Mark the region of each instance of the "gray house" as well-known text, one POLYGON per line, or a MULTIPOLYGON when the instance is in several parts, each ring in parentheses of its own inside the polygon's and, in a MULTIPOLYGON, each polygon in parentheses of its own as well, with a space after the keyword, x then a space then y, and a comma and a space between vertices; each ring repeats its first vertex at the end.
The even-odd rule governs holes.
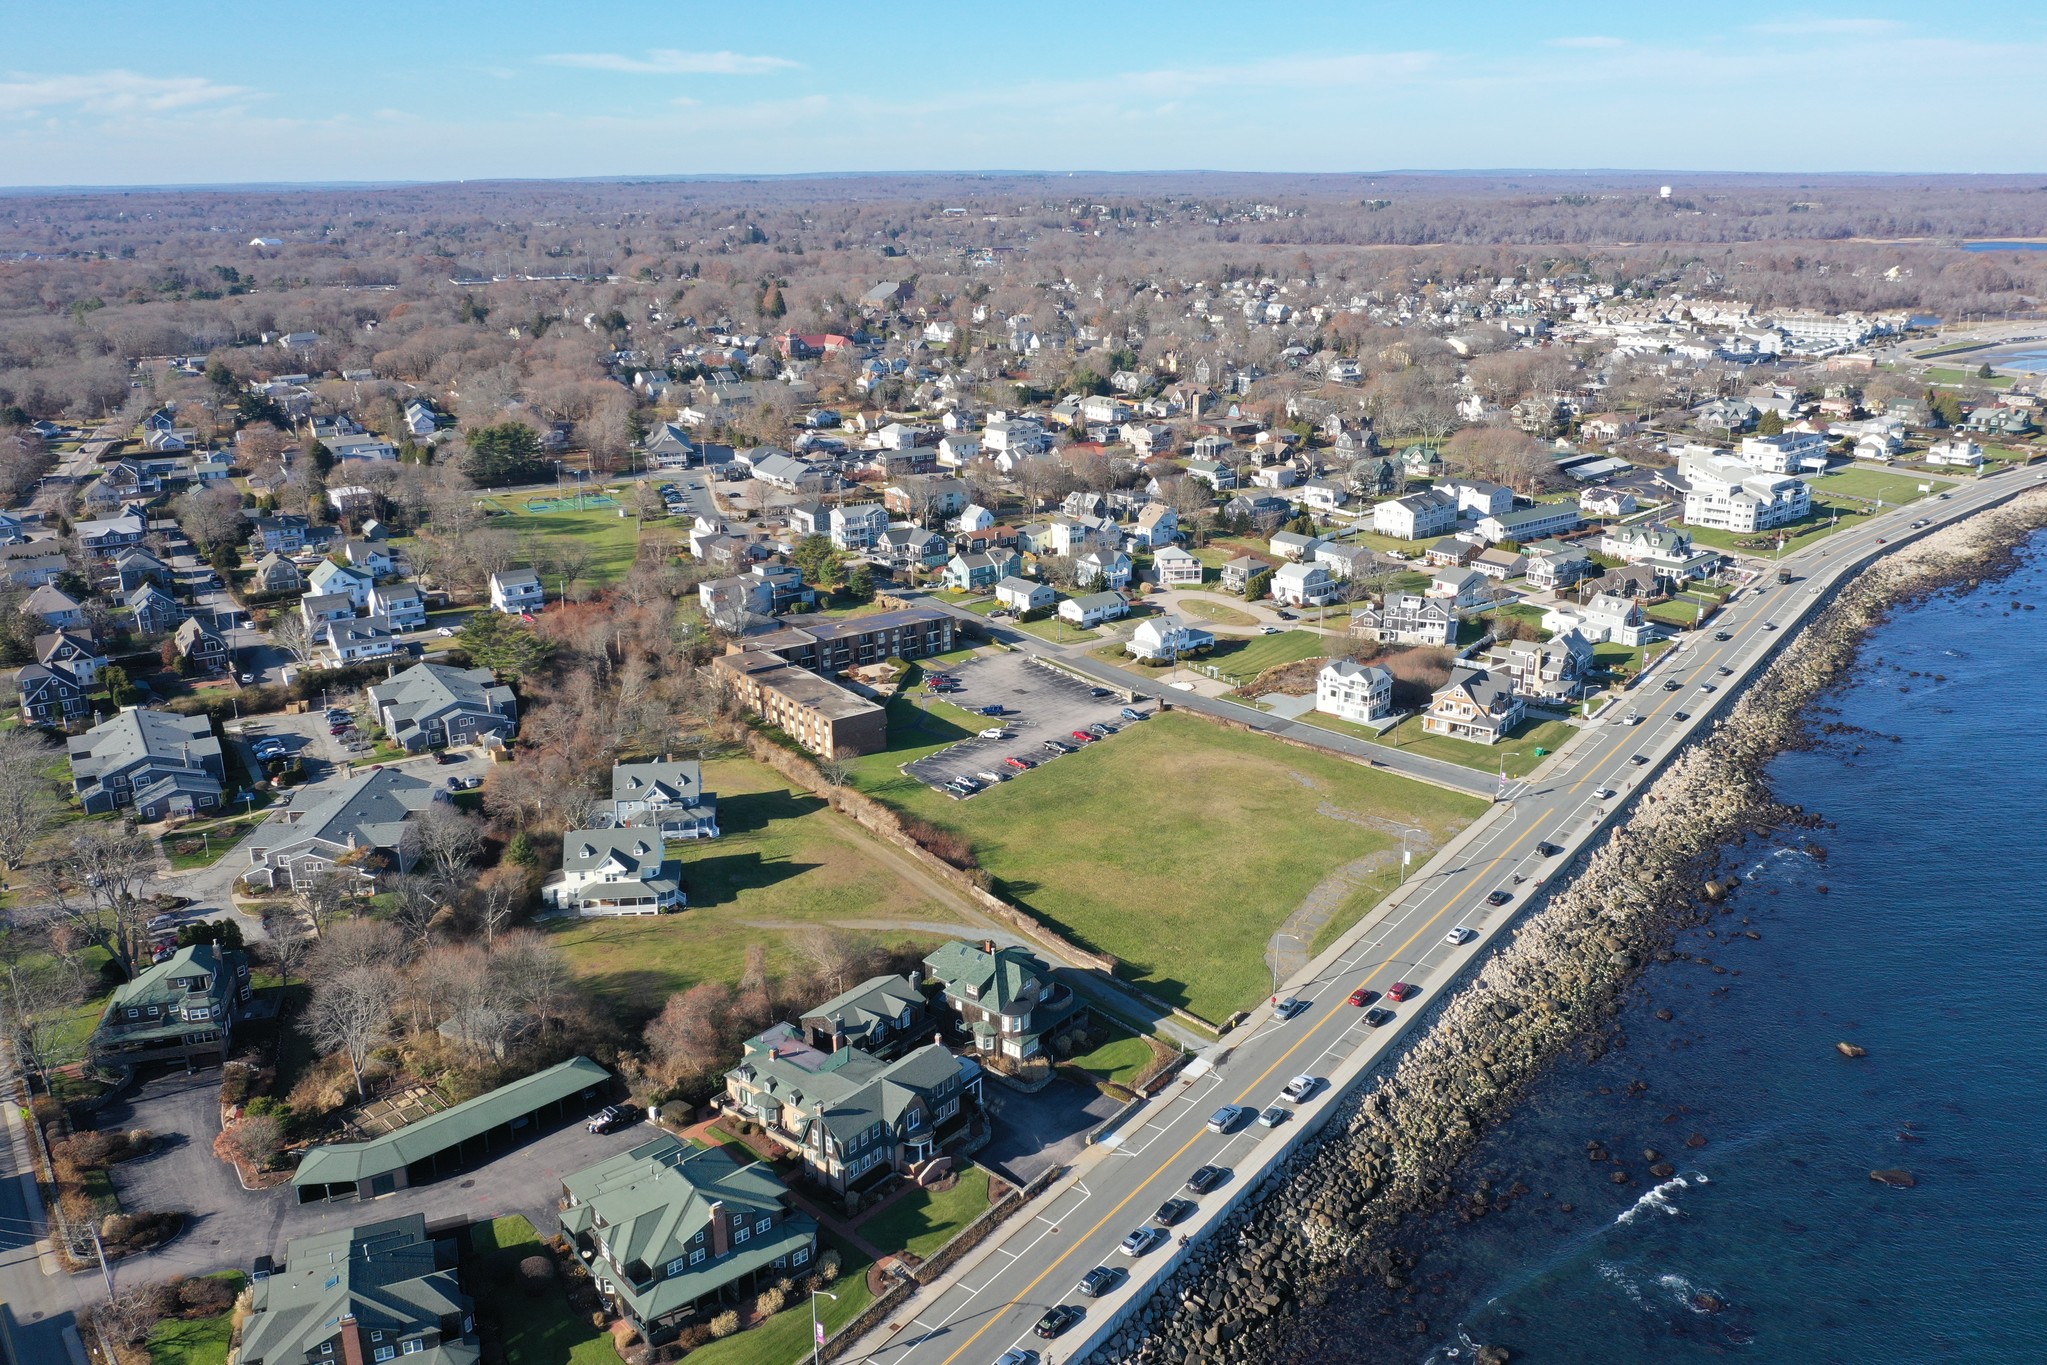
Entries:
POLYGON ((218 809, 222 803, 225 769, 221 746, 207 717, 129 708, 68 742, 75 793, 87 814, 99 814, 133 806, 138 819, 152 821, 218 809))
POLYGON ((489 669, 460 669, 444 664, 422 662, 369 689, 368 694, 379 723, 394 742, 410 752, 477 742, 488 737, 507 738, 515 731, 519 708, 511 688, 499 683, 489 669))

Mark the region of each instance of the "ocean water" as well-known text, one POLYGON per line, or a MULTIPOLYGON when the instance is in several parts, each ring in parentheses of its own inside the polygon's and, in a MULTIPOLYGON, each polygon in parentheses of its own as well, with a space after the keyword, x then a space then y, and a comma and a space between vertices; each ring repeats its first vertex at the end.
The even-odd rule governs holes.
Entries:
POLYGON ((1598 1365, 1738 1359, 1765 1364, 2047 1361, 2047 805, 2047 696, 2047 538, 2037 538, 2016 574, 1905 609, 1871 637, 1851 678, 1823 701, 1820 719, 1838 728, 1819 749, 1782 756, 1770 771, 1779 798, 1824 815, 1834 827, 1783 833, 1739 851, 1745 884, 1711 925, 1685 933, 1677 946, 1712 960, 1653 966, 1623 1012, 1619 1047, 1557 1067, 1467 1165, 1457 1184, 1527 1187, 1507 1208, 1467 1223, 1445 1212, 1410 1230, 1421 1294, 1404 1302, 1367 1285, 1347 1291, 1322 1355, 1361 1362, 1470 1360, 1473 1341, 1508 1346, 1516 1362, 1598 1365), (1885 1167, 1909 1171, 1917 1187, 1889 1188, 1869 1178, 1885 1167), (1658 1182, 1643 1151, 1654 1148, 1678 1171, 1658 1182), (1859 1060, 1839 1054, 1840 1040, 1868 1050, 1859 1060), (1595 1140, 1616 1159, 1588 1159, 1595 1140))

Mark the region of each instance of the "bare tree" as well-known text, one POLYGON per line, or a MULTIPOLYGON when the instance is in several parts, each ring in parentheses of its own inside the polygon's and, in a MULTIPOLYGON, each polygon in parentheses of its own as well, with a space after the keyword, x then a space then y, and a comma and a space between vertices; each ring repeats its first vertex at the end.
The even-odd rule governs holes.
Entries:
POLYGON ((391 921, 415 946, 415 951, 423 951, 432 941, 432 925, 442 910, 447 884, 409 873, 401 873, 384 879, 383 889, 391 911, 391 921))
POLYGON ((278 971, 283 985, 288 987, 294 975, 303 976, 313 943, 302 917, 293 910, 272 910, 264 915, 262 922, 265 934, 263 948, 265 956, 278 971))
POLYGON ((559 951, 542 936, 527 929, 501 935, 491 952, 492 975, 499 997, 506 1005, 543 1022, 558 1014, 570 980, 569 968, 559 951))
POLYGON ((130 977, 135 972, 136 947, 145 940, 149 908, 139 897, 153 867, 153 852, 148 841, 128 826, 98 826, 74 838, 66 850, 42 865, 38 882, 47 902, 47 914, 87 942, 106 950, 130 977))
POLYGON ((337 923, 322 938, 312 953, 310 973, 315 978, 336 977, 357 966, 398 963, 401 959, 405 945, 401 932, 388 922, 369 919, 352 919, 337 923))
POLYGON ((406 838, 414 854, 427 869, 426 875, 441 889, 440 898, 445 900, 452 890, 464 884, 485 842, 484 826, 481 820, 446 803, 434 803, 419 813, 407 826, 406 838))
POLYGON ((390 1039, 399 985, 396 967, 380 962, 354 965, 316 984, 304 1026, 315 1045, 328 1052, 347 1056, 359 1096, 367 1098, 362 1069, 370 1053, 390 1039))
POLYGON ((33 1076, 45 1076, 51 1067, 71 1060, 52 1053, 71 1011, 83 995, 84 983, 76 960, 56 954, 41 936, 16 926, 0 932, 0 1019, 23 1067, 33 1076))
POLYGON ((684 1082, 701 1079, 725 1065, 726 1036, 735 1002, 733 988, 724 982, 706 981, 670 998, 660 1015, 648 1025, 644 1037, 656 1068, 669 1079, 684 1082))
POLYGON ((821 925, 805 933, 798 943, 798 950, 836 994, 845 989, 844 979, 857 965, 859 950, 853 939, 843 931, 828 925, 821 925))
POLYGON ((509 926, 518 909, 521 889, 512 881, 504 876, 488 876, 480 883, 474 902, 477 921, 486 945, 493 944, 499 933, 509 926))
POLYGON ((206 551, 237 543, 246 529, 239 490, 228 484, 222 483, 195 488, 178 496, 172 504, 173 514, 186 535, 206 551))
POLYGON ((294 909, 308 921, 316 934, 326 936, 330 926, 348 907, 350 899, 348 894, 349 880, 343 873, 328 868, 309 879, 295 881, 291 898, 294 909))
POLYGON ((301 665, 311 660, 312 640, 303 615, 296 609, 281 611, 273 622, 269 635, 271 643, 301 665))
POLYGON ((58 810, 51 781, 43 774, 54 752, 41 732, 26 726, 0 731, 0 864, 10 871, 19 869, 35 845, 54 827, 58 810))

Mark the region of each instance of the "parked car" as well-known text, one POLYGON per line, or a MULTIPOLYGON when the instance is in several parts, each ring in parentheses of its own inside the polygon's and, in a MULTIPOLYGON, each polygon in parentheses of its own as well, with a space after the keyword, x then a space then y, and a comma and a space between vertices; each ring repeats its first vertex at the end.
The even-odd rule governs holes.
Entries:
POLYGON ((1289 1020, 1308 1007, 1308 1002, 1299 998, 1290 996, 1279 1001, 1275 1007, 1275 1015, 1282 1020, 1289 1020))
POLYGON ((1444 942, 1451 946, 1461 946, 1474 940, 1477 936, 1476 931, 1466 926, 1459 925, 1446 933, 1444 942))
POLYGON ((1276 610, 1275 615, 1280 619, 1289 621, 1298 619, 1297 614, 1286 610, 1276 610))
POLYGON ((1014 1347, 1002 1353, 994 1365, 1034 1365, 1038 1358, 1036 1352, 1026 1348, 1014 1347))
POLYGON ((1091 697, 1098 699, 1109 696, 1111 694, 1107 689, 1097 686, 1089 688, 1091 697))
POLYGON ((977 779, 986 784, 992 786, 1009 779, 1011 774, 997 770, 978 770, 974 775, 977 779))
POLYGON ((1406 982, 1402 981, 1393 984, 1388 990, 1387 995, 1394 1002, 1403 1002, 1411 998, 1419 993, 1419 987, 1406 982))
POLYGON ((1639 753, 1630 756, 1629 762, 1635 766, 1644 766, 1648 764, 1650 760, 1647 756, 1639 753))
POLYGON ((1220 1107, 1211 1116, 1207 1124, 1209 1130, 1216 1133, 1227 1133, 1233 1130, 1247 1111, 1243 1106, 1229 1104, 1220 1107))
POLYGON ((1035 766, 1034 761, 1018 756, 1011 756, 1004 760, 1005 764, 1019 771, 1027 771, 1035 766))
POLYGON ((1368 1010, 1364 1017, 1364 1022, 1369 1026, 1376 1028, 1381 1027, 1390 1022, 1396 1017, 1394 1011, 1382 1007, 1368 1010))
POLYGON ((438 765, 447 765, 461 761, 459 756, 444 749, 433 751, 433 761, 438 765))
POLYGON ((1001 704, 991 704, 980 708, 980 714, 991 717, 998 717, 1005 714, 1005 707, 1001 704))
POLYGON ((1296 1103, 1300 1103, 1320 1089, 1321 1079, 1310 1075, 1302 1074, 1291 1079, 1283 1089, 1283 1096, 1296 1103))
POLYGON ((1537 851, 1539 855, 1547 857, 1560 855, 1564 850, 1562 846, 1548 842, 1538 842, 1537 851))
POLYGON ((1229 1169, 1211 1165, 1203 1165, 1191 1174, 1185 1187, 1199 1194, 1209 1193, 1225 1181, 1230 1175, 1229 1169))
POLYGON ((1118 1249, 1122 1254, 1135 1258, 1145 1254, 1167 1240, 1169 1234, 1162 1228, 1147 1225, 1132 1232, 1120 1243, 1118 1249))
POLYGON ((1353 1006, 1361 1007, 1370 1005, 1380 997, 1378 992, 1362 985, 1352 992, 1348 999, 1348 1003, 1353 1006))
POLYGON ((1291 1117, 1291 1111, 1279 1105, 1272 1105, 1262 1110, 1258 1115, 1257 1121, 1260 1126, 1271 1128, 1275 1128, 1291 1117))
POLYGON ((1145 718, 1145 713, 1139 711, 1132 707, 1122 707, 1120 714, 1125 720, 1138 721, 1145 718))
POLYGON ((155 933, 175 928, 179 922, 179 916, 172 914, 162 914, 150 918, 147 922, 148 932, 155 933))
POLYGON ((1105 738, 1116 733, 1118 728, 1105 722, 1098 722, 1086 728, 1098 738, 1105 738))
POLYGON ((1197 1211, 1198 1206, 1194 1201, 1176 1196, 1164 1202, 1154 1215, 1154 1221, 1163 1227, 1171 1227, 1183 1221, 1197 1211))
POLYGON ((437 628, 436 633, 437 637, 446 638, 451 638, 455 636, 456 632, 453 628, 445 626, 437 628))
POLYGON ((980 738, 992 740, 998 740, 1008 737, 1008 732, 999 726, 983 729, 978 732, 980 738))
POLYGON ((1497 889, 1486 896, 1487 904, 1493 906, 1501 906, 1511 902, 1512 894, 1504 889, 1497 889))
POLYGON ((1690 713, 1682 711, 1678 711, 1672 714, 1675 722, 1684 722, 1690 719, 1690 713))
POLYGON ((1098 1266, 1086 1274, 1077 1286, 1077 1292, 1086 1297, 1098 1297, 1112 1288, 1122 1279, 1124 1273, 1114 1267, 1098 1266))
POLYGON ((1594 798, 1602 801, 1612 799, 1616 794, 1614 790, 1608 787, 1600 787, 1595 790, 1593 794, 1594 798))
POLYGON ((1072 738, 1081 744, 1091 744, 1101 737, 1083 729, 1074 729, 1071 733, 1072 738))
POLYGON ((1084 1311, 1077 1306, 1061 1304, 1049 1309, 1039 1320, 1033 1329, 1034 1335, 1044 1339, 1056 1338, 1082 1318, 1084 1311))
POLYGON ((624 1105, 610 1105, 599 1111, 589 1119, 586 1126, 588 1131, 595 1134, 610 1133, 638 1123, 642 1117, 642 1113, 636 1106, 624 1105))
POLYGON ((1076 746, 1055 739, 1046 741, 1043 746, 1046 750, 1055 755, 1069 754, 1075 751, 1076 746))
POLYGON ((243 685, 247 685, 252 684, 255 680, 255 676, 252 672, 246 671, 237 672, 236 678, 238 682, 243 685))

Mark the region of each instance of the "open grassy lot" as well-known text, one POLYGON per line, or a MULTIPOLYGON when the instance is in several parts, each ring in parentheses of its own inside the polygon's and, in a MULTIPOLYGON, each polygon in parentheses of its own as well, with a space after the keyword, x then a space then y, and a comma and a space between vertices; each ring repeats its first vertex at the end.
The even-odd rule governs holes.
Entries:
POLYGON ((1554 753, 1575 734, 1575 727, 1563 721, 1523 722, 1500 745, 1489 745, 1423 732, 1419 718, 1410 718, 1373 737, 1375 742, 1416 752, 1481 771, 1505 771, 1509 777, 1521 777, 1534 770, 1549 753, 1554 753), (1537 755, 1537 748, 1547 752, 1537 755))
MULTIPOLYGON (((582 543, 592 554, 591 564, 580 582, 585 586, 600 585, 622 578, 635 561, 643 531, 633 511, 630 491, 608 490, 620 506, 537 512, 527 510, 528 497, 524 495, 485 498, 486 504, 510 515, 492 519, 495 528, 507 530, 523 540, 533 536, 543 548, 550 540, 567 539, 582 543)), ((686 530, 665 519, 648 520, 643 533, 648 540, 671 546, 686 542, 686 530)), ((547 584, 551 601, 557 585, 547 584)))
POLYGON ((1953 488, 1953 481, 1924 476, 1856 467, 1843 469, 1812 480, 1811 485, 1815 497, 1830 497, 1836 494, 1859 498, 1880 499, 1887 505, 1894 506, 1953 488), (1920 493, 1919 486, 1923 483, 1932 484, 1928 493, 1920 493))
POLYGON ((268 812, 258 810, 229 820, 208 825, 196 831, 184 830, 162 836, 160 843, 171 868, 179 871, 212 865, 233 848, 255 827, 267 818, 268 812))
MULTIPOLYGON (((719 796, 721 839, 670 846, 683 860, 689 906, 669 915, 558 922, 551 935, 583 983, 635 1014, 659 1011, 668 995, 704 980, 739 980, 748 944, 759 940, 768 947, 771 969, 783 969, 795 960, 795 945, 806 930, 838 919, 951 923, 956 915, 923 883, 906 877, 910 864, 896 859, 858 826, 749 758, 725 758, 703 763, 704 784, 719 796)), ((876 927, 852 932, 883 942, 940 941, 935 935, 876 927)))
MULTIPOLYGON (((152 1365, 225 1365, 231 1339, 233 1314, 231 1310, 201 1319, 187 1320, 173 1319, 163 1321, 150 1331, 148 1346, 152 1365)), ((224 1271, 203 1278, 225 1280, 238 1295, 246 1279, 240 1271, 224 1271)))
MULTIPOLYGON (((965 801, 952 801, 894 771, 896 765, 965 732, 965 726, 935 715, 897 751, 861 760, 855 781, 877 796, 968 838, 1004 893, 1059 930, 1119 958, 1122 973, 1162 998, 1214 1021, 1269 992, 1266 941, 1322 879, 1346 863, 1398 848, 1400 826, 1423 826, 1440 842, 1478 815, 1485 803, 1331 756, 1293 748, 1185 716, 1167 713, 965 801)), ((1344 911, 1352 923, 1369 905, 1361 901, 1344 911)))
MULTIPOLYGON (((788 1365, 803 1359, 811 1344, 810 1300, 807 1294, 792 1295, 789 1306, 766 1322, 721 1341, 709 1343, 688 1355, 698 1365, 788 1365)), ((816 1299, 817 1318, 830 1336, 866 1309, 872 1298, 866 1287, 867 1257, 826 1231, 819 1236, 820 1252, 837 1251, 841 1261, 841 1274, 828 1290, 837 1297, 816 1299)), ((610 1365, 618 1359, 614 1351, 604 1363, 610 1365)))
POLYGON ((1773 558, 1793 553, 1854 525, 1858 519, 1878 515, 1873 504, 1856 499, 1822 501, 1816 492, 1812 512, 1803 520, 1786 526, 1751 535, 1689 525, 1685 527, 1697 545, 1753 557, 1773 558), (1779 552, 1776 537, 1785 536, 1784 548, 1779 552))
POLYGON ((1927 369, 1923 377, 1928 383, 1942 385, 1974 386, 1991 389, 2008 389, 2015 381, 2010 375, 1994 375, 1988 378, 1980 377, 1975 370, 1935 366, 1927 369))
POLYGON ((953 1188, 942 1192, 913 1189, 858 1226, 858 1232, 865 1240, 882 1251, 907 1251, 924 1260, 938 1251, 989 1206, 989 1175, 985 1169, 967 1164, 953 1188))
POLYGON ((1097 1081, 1132 1086, 1150 1069, 1153 1059, 1153 1047, 1147 1039, 1119 1029, 1113 1032, 1106 1042, 1088 1052, 1072 1057, 1064 1064, 1097 1081))
POLYGON ((1646 609, 1645 614, 1652 620, 1689 629, 1697 624, 1700 611, 1700 603, 1681 599, 1673 599, 1669 601, 1653 604, 1646 609))
POLYGON ((1239 686, 1246 684, 1270 667, 1326 655, 1342 642, 1312 631, 1288 630, 1272 636, 1260 636, 1244 640, 1219 640, 1213 650, 1197 662, 1215 667, 1221 676, 1239 686))
POLYGON ((1016 628, 1054 644, 1079 644, 1101 638, 1101 632, 1096 629, 1082 628, 1053 616, 1039 620, 1027 622, 1011 622, 1016 628))
POLYGON ((1189 616, 1208 623, 1236 627, 1249 627, 1257 624, 1258 619, 1220 597, 1188 596, 1178 600, 1177 609, 1189 616))
POLYGON ((473 1273, 463 1285, 476 1299, 485 1321, 493 1326, 508 1365, 615 1365, 619 1357, 608 1334, 591 1325, 588 1318, 572 1313, 559 1285, 529 1297, 510 1274, 520 1259, 542 1251, 538 1234, 527 1219, 516 1214, 470 1228, 473 1273))

